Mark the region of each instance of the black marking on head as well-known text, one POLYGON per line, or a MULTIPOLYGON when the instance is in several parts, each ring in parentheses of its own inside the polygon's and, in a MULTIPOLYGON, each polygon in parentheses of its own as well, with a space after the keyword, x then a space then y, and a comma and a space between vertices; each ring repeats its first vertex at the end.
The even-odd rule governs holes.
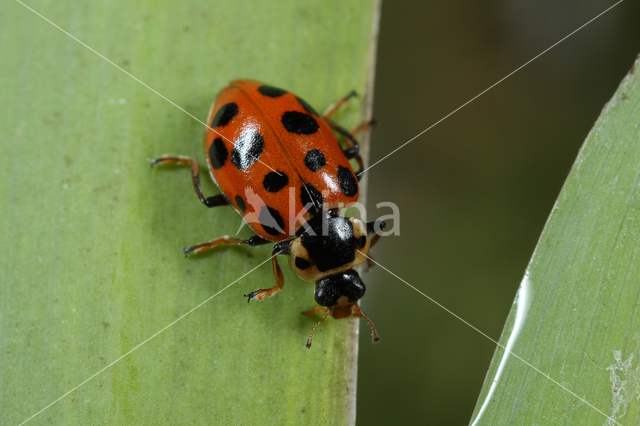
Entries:
POLYGON ((257 89, 260 94, 270 97, 275 98, 282 96, 287 93, 287 91, 282 89, 267 85, 262 85, 257 89))
POLYGON ((319 191, 311 184, 306 184, 301 187, 301 200, 304 207, 307 207, 308 204, 312 204, 310 208, 308 208, 309 212, 314 215, 321 211, 323 204, 323 197, 320 191, 319 191))
POLYGON ((303 270, 308 269, 310 266, 311 268, 311 263, 305 259, 300 257, 296 257, 295 260, 295 265, 298 269, 303 270))
POLYGON ((284 172, 278 171, 280 172, 270 172, 264 177, 263 184, 264 188, 268 191, 274 193, 279 191, 287 185, 289 181, 288 176, 284 172))
POLYGON ((264 149, 264 141, 263 136, 259 133, 254 131, 243 133, 239 139, 235 141, 235 145, 231 155, 233 164, 240 170, 245 170, 256 162, 262 154, 264 149))
POLYGON ((212 128, 215 128, 219 126, 225 126, 235 118, 239 111, 237 103, 229 103, 224 105, 218 110, 213 119, 211 125, 212 128))
POLYGON ((309 113, 316 116, 320 116, 319 115, 315 110, 315 109, 311 107, 308 103, 299 97, 296 97, 297 100, 304 109, 309 113))
POLYGON ((208 154, 210 159, 211 165, 214 169, 220 169, 225 163, 229 155, 228 151, 221 138, 216 138, 210 146, 208 154))
POLYGON ((246 204, 242 198, 238 195, 235 196, 235 201, 237 206, 243 213, 245 212, 247 208, 246 204))
POLYGON ((326 165, 326 160, 324 155, 321 151, 317 149, 312 150, 308 151, 305 157, 304 163, 308 169, 314 172, 320 169, 326 165))
POLYGON ((320 306, 331 307, 337 304, 339 298, 343 296, 347 297, 349 302, 355 303, 364 296, 366 289, 364 284, 355 270, 349 268, 349 270, 327 277, 316 282, 315 295, 315 300, 320 306))
POLYGON ((267 233, 274 236, 278 236, 284 233, 284 221, 282 217, 279 212, 275 209, 264 205, 258 218, 259 222, 267 233))
POLYGON ((367 240, 367 239, 366 235, 361 235, 358 241, 359 248, 361 248, 361 249, 366 246, 367 240))
POLYGON ((283 114, 281 122, 288 132, 304 135, 309 135, 317 132, 319 128, 317 121, 311 115, 295 111, 288 111, 283 114))
POLYGON ((337 174, 339 184, 342 191, 345 195, 350 197, 355 195, 358 191, 358 183, 355 177, 351 171, 345 167, 339 166, 338 175, 337 174))
POLYGON ((319 214, 312 217, 307 223, 304 231, 300 236, 302 245, 306 248, 310 258, 316 265, 319 271, 323 272, 332 269, 345 265, 355 260, 355 253, 357 242, 353 232, 353 226, 349 219, 342 217, 332 217, 328 214, 324 215, 319 214), (323 227, 323 219, 325 222, 323 227))

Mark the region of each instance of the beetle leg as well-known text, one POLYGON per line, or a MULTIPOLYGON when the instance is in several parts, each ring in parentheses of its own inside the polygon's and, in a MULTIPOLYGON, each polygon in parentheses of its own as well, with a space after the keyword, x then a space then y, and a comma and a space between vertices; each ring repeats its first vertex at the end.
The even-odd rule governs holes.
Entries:
POLYGON ((248 303, 253 297, 260 301, 264 300, 267 296, 271 296, 282 289, 284 285, 284 278, 283 273, 278 263, 276 256, 279 255, 289 255, 288 247, 289 239, 275 244, 272 256, 272 262, 273 270, 276 281, 276 285, 268 288, 264 288, 256 290, 244 295, 246 297, 248 297, 248 303))
MULTIPOLYGON (((331 309, 329 308, 328 310, 327 308, 325 313, 318 323, 315 324, 312 328, 309 336, 305 346, 308 348, 310 348, 312 344, 312 337, 313 333, 318 326, 331 314, 331 309)), ((312 311, 316 309, 317 308, 315 308, 311 310, 312 311)), ((311 312, 310 311, 306 311, 309 312, 311 312)))
POLYGON ((221 245, 237 245, 246 244, 251 246, 255 246, 270 243, 271 241, 255 236, 248 239, 242 239, 231 237, 226 235, 210 241, 185 248, 184 251, 185 257, 191 253, 199 254, 215 248, 221 245))
POLYGON ((315 316, 317 313, 326 311, 326 308, 322 306, 317 306, 307 311, 303 311, 301 314, 303 315, 310 316, 315 316))
POLYGON ((368 234, 376 233, 371 240, 369 247, 369 251, 375 245, 381 236, 381 232, 385 230, 386 226, 386 222, 382 220, 378 219, 379 220, 367 222, 366 226, 368 234))
POLYGON ((353 135, 347 130, 342 127, 329 118, 327 117, 323 117, 332 130, 343 136, 345 143, 346 147, 343 151, 344 155, 349 159, 355 159, 358 164, 359 169, 355 173, 358 180, 360 180, 361 175, 364 169, 364 163, 362 158, 359 152, 359 145, 357 141, 353 135))
POLYGON ((191 168, 192 180, 195 191, 200 201, 206 206, 211 208, 212 207, 220 206, 229 204, 222 194, 219 194, 205 198, 202 192, 199 176, 199 166, 197 162, 194 158, 183 156, 178 156, 164 155, 159 158, 154 159, 150 159, 151 165, 152 167, 158 164, 164 165, 168 164, 185 165, 190 165, 191 168))
POLYGON ((364 121, 350 131, 350 135, 354 136, 360 133, 368 131, 373 128, 377 125, 377 123, 375 119, 373 119, 368 121, 364 121))
POLYGON ((326 109, 322 115, 323 119, 329 117, 342 108, 347 104, 349 100, 357 96, 357 94, 355 91, 351 91, 351 92, 342 98, 337 102, 331 105, 326 109))
POLYGON ((373 323, 362 311, 359 305, 356 303, 353 308, 353 316, 360 317, 364 318, 369 324, 372 330, 372 337, 373 343, 378 343, 380 339, 379 338, 377 331, 374 324, 373 323))
POLYGON ((369 130, 376 125, 376 120, 371 120, 367 121, 364 121, 350 131, 347 136, 345 129, 341 129, 339 132, 344 135, 348 145, 351 144, 353 145, 342 151, 348 159, 355 158, 359 166, 359 170, 355 172, 358 181, 360 181, 364 170, 363 160, 359 154, 359 145, 355 137, 356 134, 369 130))
POLYGON ((354 136, 356 134, 362 131, 368 130, 375 123, 374 121, 364 122, 355 128, 350 132, 343 128, 333 121, 330 117, 335 113, 346 105, 350 99, 357 96, 357 92, 353 91, 327 108, 322 115, 322 117, 332 129, 334 131, 343 136, 346 147, 343 152, 348 159, 355 159, 358 164, 359 170, 355 172, 356 176, 359 182, 364 169, 364 165, 363 160, 359 153, 359 145, 354 136))
MULTIPOLYGON (((375 235, 371 238, 369 246, 369 253, 376 243, 377 243, 381 236, 380 232, 384 231, 386 227, 386 223, 379 219, 375 221, 367 222, 366 226, 368 235, 374 233, 375 235)), ((366 270, 370 269, 374 264, 372 260, 368 254, 366 262, 366 270)))
MULTIPOLYGON (((324 112, 321 117, 331 122, 330 117, 335 113, 346 105, 350 99, 358 96, 356 92, 352 91, 347 95, 342 98, 337 102, 329 106, 324 112)), ((367 131, 376 125, 376 120, 370 120, 368 121, 364 121, 357 126, 348 133, 352 136, 356 136, 355 135, 362 132, 367 131)), ((343 131, 339 133, 344 134, 343 131)))

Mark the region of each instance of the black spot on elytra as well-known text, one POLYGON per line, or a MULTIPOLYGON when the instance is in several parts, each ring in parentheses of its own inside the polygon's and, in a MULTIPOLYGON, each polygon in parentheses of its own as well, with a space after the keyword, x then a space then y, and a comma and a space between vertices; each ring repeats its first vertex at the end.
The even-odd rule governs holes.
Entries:
POLYGON ((246 169, 256 162, 262 154, 264 149, 264 140, 262 135, 257 132, 248 132, 243 134, 235 143, 234 148, 231 154, 233 164, 239 169, 242 170, 246 169))
POLYGON ((246 204, 242 198, 238 195, 235 196, 235 201, 237 206, 243 213, 245 212, 247 208, 246 204))
POLYGON ((228 151, 221 138, 216 138, 210 146, 208 154, 210 159, 211 165, 214 169, 218 169, 222 167, 225 163, 229 155, 228 151))
POLYGON ((215 128, 219 126, 225 126, 231 121, 235 118, 239 111, 236 103, 229 103, 224 105, 218 110, 213 119, 211 125, 212 128, 215 128))
POLYGON ((304 270, 309 268, 310 266, 311 268, 311 263, 305 259, 300 257, 296 257, 295 260, 295 266, 299 269, 304 270))
POLYGON ((258 219, 259 222, 267 233, 274 236, 278 236, 284 233, 284 221, 282 217, 277 210, 267 206, 263 206, 260 212, 258 219))
POLYGON ((359 248, 364 248, 367 242, 367 237, 364 235, 363 235, 359 237, 358 244, 359 248))
POLYGON ((320 169, 326 165, 326 160, 324 155, 321 151, 317 149, 312 150, 308 151, 305 157, 304 163, 308 169, 314 172, 320 169))
POLYGON ((320 116, 319 115, 307 102, 302 99, 298 97, 296 97, 297 100, 304 109, 309 113, 316 116, 320 116))
POLYGON ((345 195, 350 197, 355 195, 358 191, 358 184, 356 179, 352 172, 348 169, 339 165, 338 175, 337 175, 340 186, 342 191, 345 195))
POLYGON ((262 94, 263 95, 270 97, 275 98, 279 97, 287 93, 287 91, 282 89, 267 85, 263 85, 258 88, 258 92, 262 94))
POLYGON ((281 122, 288 132, 304 135, 312 134, 318 131, 319 127, 318 123, 311 115, 295 111, 288 111, 283 114, 281 122))
POLYGON ((268 191, 274 193, 279 191, 287 185, 289 181, 288 176, 283 172, 271 172, 264 176, 263 184, 264 188, 268 191))
POLYGON ((306 184, 301 187, 301 199, 303 206, 308 208, 309 212, 314 215, 321 211, 323 203, 323 197, 320 191, 317 190, 312 184, 306 184), (307 206, 310 204, 310 207, 307 206))

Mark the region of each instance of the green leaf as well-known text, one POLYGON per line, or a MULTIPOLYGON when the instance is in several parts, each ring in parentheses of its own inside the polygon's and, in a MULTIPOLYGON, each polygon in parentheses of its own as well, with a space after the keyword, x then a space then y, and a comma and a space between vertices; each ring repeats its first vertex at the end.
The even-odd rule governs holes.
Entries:
POLYGON ((551 425, 565 424, 598 425, 636 425, 640 416, 640 189, 640 73, 638 60, 602 113, 586 140, 549 218, 530 263, 500 341, 502 347, 509 347, 514 354, 506 354, 503 348, 497 349, 474 413, 472 424, 485 425, 522 424, 551 425))
MULTIPOLYGON (((27 424, 343 424, 354 421, 357 320, 329 320, 316 330, 311 350, 304 345, 315 320, 299 314, 315 305, 312 286, 297 279, 282 260, 286 283, 283 291, 263 302, 247 304, 242 294, 274 284, 269 247, 231 247, 186 260, 180 249, 226 234, 234 235, 241 222, 231 208, 206 209, 196 200, 187 168, 150 168, 146 159, 168 153, 194 156, 203 164, 204 126, 16 1, 0 4, 0 123, 2 139, 0 146, 0 232, 4 239, 0 251, 0 424, 20 424, 38 412, 27 424), (233 285, 174 324, 177 319, 240 278, 233 285)), ((30 0, 28 5, 202 121, 218 90, 235 78, 251 78, 293 91, 320 110, 353 89, 366 96, 352 102, 336 119, 348 127, 361 121, 368 96, 376 2, 362 0, 251 2, 152 1, 56 2, 30 0)), ((212 195, 218 190, 202 173, 205 194, 212 195)))

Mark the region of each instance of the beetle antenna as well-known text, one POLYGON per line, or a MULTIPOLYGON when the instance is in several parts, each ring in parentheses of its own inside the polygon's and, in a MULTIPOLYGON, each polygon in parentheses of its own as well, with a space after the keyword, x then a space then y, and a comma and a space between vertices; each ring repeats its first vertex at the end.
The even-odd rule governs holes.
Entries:
POLYGON ((379 338, 376 328, 372 321, 362 312, 361 308, 357 305, 356 304, 357 309, 355 313, 356 316, 359 316, 365 319, 369 324, 372 330, 372 337, 373 343, 378 343, 380 339, 379 338))
POLYGON ((330 313, 330 309, 327 309, 324 315, 319 322, 315 324, 312 328, 308 339, 306 343, 306 348, 310 348, 312 344, 312 337, 313 333, 318 326, 325 320, 330 313))

